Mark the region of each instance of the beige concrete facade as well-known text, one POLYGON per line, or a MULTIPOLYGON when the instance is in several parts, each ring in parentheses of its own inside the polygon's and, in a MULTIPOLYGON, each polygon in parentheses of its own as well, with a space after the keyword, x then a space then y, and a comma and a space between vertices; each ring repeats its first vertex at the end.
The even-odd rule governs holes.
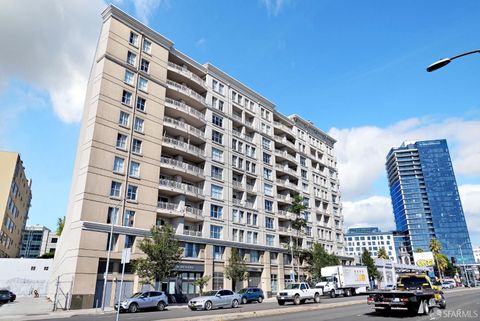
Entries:
MULTIPOLYGON (((250 277, 243 285, 260 286, 268 295, 282 287, 291 270, 291 261, 287 249, 292 231, 289 226, 292 215, 288 210, 294 194, 300 193, 308 204, 307 219, 309 228, 298 237, 300 246, 306 248, 319 241, 331 253, 344 254, 343 222, 335 156, 333 150, 335 140, 298 115, 284 116, 276 110, 274 104, 210 64, 201 65, 176 50, 172 42, 110 5, 102 14, 104 20, 88 85, 65 227, 56 250, 50 290, 52 296, 56 280, 62 282, 65 293, 72 289, 71 308, 89 308, 100 305, 110 225, 109 213, 118 211, 114 226, 112 265, 108 280, 106 305, 112 305, 119 277, 121 252, 125 246, 132 247, 133 259, 143 254, 135 246, 141 238, 147 236, 152 225, 172 224, 185 251, 181 263, 176 266, 176 275, 158 285, 180 301, 195 295, 198 291, 190 282, 203 275, 213 276, 207 288, 232 287, 231 281, 222 276, 231 247, 239 248, 246 261, 250 277)), ((127 292, 141 290, 139 279, 127 269, 127 292)))
POLYGON ((18 257, 20 251, 21 245, 22 232, 25 226, 31 202, 32 193, 31 192, 31 180, 27 179, 25 175, 25 170, 19 154, 14 152, 0 152, 0 217, 1 221, 0 234, 0 257, 7 258, 13 258, 18 257))

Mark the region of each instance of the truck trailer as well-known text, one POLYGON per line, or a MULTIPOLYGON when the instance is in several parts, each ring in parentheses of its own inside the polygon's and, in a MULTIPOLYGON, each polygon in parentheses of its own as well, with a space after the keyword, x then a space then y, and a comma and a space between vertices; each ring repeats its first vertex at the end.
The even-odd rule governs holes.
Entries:
POLYGON ((347 296, 346 297, 361 293, 365 293, 369 287, 369 281, 367 267, 363 266, 346 266, 339 265, 335 266, 331 266, 322 268, 321 271, 322 276, 320 281, 316 285, 317 288, 321 288, 324 294, 328 294, 333 298, 339 295, 347 296))

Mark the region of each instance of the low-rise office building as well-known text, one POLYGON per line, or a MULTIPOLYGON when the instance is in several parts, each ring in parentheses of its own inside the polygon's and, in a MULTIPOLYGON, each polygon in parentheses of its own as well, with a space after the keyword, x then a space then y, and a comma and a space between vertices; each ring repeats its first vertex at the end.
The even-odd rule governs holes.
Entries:
POLYGON ((58 240, 58 236, 54 233, 50 231, 47 227, 40 225, 31 225, 25 227, 22 238, 22 243, 20 253, 20 257, 29 258, 36 258, 48 253, 54 254, 58 240))
POLYGON ((393 233, 392 231, 387 232, 383 232, 377 227, 359 227, 357 228, 349 228, 345 234, 346 246, 346 254, 355 257, 360 257, 365 249, 369 251, 374 258, 378 255, 378 251, 383 248, 391 260, 397 262, 397 256, 393 233))

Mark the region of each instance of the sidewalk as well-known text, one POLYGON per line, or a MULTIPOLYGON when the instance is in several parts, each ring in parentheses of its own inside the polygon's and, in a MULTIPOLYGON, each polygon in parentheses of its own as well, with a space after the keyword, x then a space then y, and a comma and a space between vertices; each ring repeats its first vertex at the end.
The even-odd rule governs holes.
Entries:
POLYGON ((0 307, 0 320, 5 320, 6 321, 23 319, 27 316, 40 316, 44 317, 49 315, 53 307, 53 303, 44 297, 37 298, 29 297, 17 297, 17 299, 13 302, 5 304, 0 307))

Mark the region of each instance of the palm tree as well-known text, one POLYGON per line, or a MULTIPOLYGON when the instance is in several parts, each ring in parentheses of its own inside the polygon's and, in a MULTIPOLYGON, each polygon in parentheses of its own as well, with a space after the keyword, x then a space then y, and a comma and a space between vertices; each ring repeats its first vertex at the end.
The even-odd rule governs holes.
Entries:
POLYGON ((65 216, 63 217, 61 217, 57 219, 57 226, 56 233, 59 237, 60 236, 64 228, 65 222, 65 216))
POLYGON ((377 257, 380 259, 388 260, 389 258, 389 257, 385 249, 386 248, 380 248, 377 254, 377 257))
POLYGON ((439 240, 434 238, 432 239, 431 239, 429 243, 429 247, 434 257, 435 264, 437 267, 439 274, 440 277, 440 281, 443 282, 442 277, 442 271, 448 266, 448 262, 444 262, 444 260, 440 258, 441 244, 439 240))
MULTIPOLYGON (((298 277, 300 273, 299 260, 300 262, 300 253, 298 245, 298 240, 300 233, 307 225, 306 221, 301 215, 302 213, 307 207, 304 202, 303 197, 298 194, 296 194, 293 199, 292 204, 290 208, 290 212, 292 212, 295 216, 294 220, 290 220, 290 227, 296 231, 295 251, 293 245, 292 236, 290 233, 290 241, 292 260, 292 267, 293 265, 294 254, 297 254, 297 263, 298 277)), ((294 282, 295 280, 295 270, 294 272, 294 282)))

